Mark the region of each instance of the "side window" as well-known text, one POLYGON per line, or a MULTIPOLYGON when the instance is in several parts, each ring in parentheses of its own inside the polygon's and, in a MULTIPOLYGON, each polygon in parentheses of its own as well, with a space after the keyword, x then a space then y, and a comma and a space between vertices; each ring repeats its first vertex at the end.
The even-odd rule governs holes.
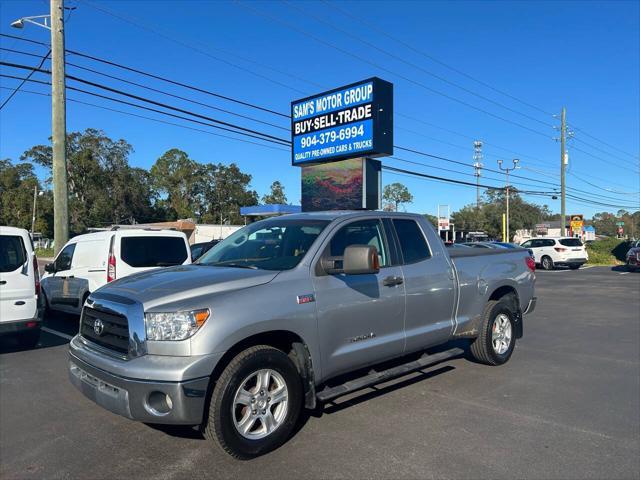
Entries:
POLYGON ((405 219, 394 219, 393 221, 399 241, 403 259, 405 264, 409 264, 421 261, 431 257, 430 251, 423 234, 417 223, 413 220, 405 219))
POLYGON ((24 264, 27 258, 22 238, 18 236, 0 236, 0 271, 2 273, 15 271, 24 264))
POLYGON ((543 246, 546 247, 553 247, 555 244, 555 240, 544 240, 543 242, 543 246))
POLYGON ((343 227, 335 234, 330 243, 329 249, 331 256, 339 257, 343 256, 346 248, 351 245, 370 245, 375 247, 378 252, 381 267, 388 266, 389 262, 388 255, 384 243, 381 223, 377 220, 364 220, 351 223, 343 227))
POLYGON ((543 241, 541 240, 532 240, 531 243, 531 248, 539 248, 543 246, 543 241))
POLYGON ((531 248, 533 246, 533 242, 534 241, 530 240, 521 245, 522 248, 531 248))
POLYGON ((66 246, 60 253, 55 261, 56 271, 61 271, 70 270, 72 261, 76 245, 75 243, 66 246))

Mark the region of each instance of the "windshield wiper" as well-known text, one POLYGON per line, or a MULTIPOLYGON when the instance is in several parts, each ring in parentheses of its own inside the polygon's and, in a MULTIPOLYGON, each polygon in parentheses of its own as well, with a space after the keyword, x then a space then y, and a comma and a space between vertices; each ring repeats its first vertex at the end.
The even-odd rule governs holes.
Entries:
POLYGON ((211 266, 226 267, 238 268, 253 269, 257 271, 258 267, 251 265, 242 264, 230 262, 220 262, 216 263, 212 263, 206 264, 203 265, 211 266))

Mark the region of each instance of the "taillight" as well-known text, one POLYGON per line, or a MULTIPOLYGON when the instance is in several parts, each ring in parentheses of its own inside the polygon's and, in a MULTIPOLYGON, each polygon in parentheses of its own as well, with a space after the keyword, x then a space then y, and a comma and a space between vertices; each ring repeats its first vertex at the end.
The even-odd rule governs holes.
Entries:
POLYGON ((109 251, 107 270, 107 283, 108 283, 116 279, 116 261, 113 249, 114 249, 114 243, 115 235, 111 239, 109 251))
POLYGON ((558 252, 564 252, 568 250, 567 248, 559 247, 554 247, 554 250, 558 252))
POLYGON ((533 272, 535 272, 536 266, 535 261, 532 257, 528 256, 527 256, 525 260, 526 263, 528 268, 533 272))
POLYGON ((38 261, 36 256, 34 255, 33 259, 34 277, 34 283, 36 297, 40 295, 40 280, 38 266, 38 261))

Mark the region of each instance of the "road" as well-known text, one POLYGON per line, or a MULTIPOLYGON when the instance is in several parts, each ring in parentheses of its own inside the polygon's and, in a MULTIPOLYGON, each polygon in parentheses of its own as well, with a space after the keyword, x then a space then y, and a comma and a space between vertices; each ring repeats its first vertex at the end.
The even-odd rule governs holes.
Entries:
MULTIPOLYGON (((639 478, 640 466, 640 274, 626 274, 603 266, 576 271, 538 272, 537 290, 539 299, 537 311, 525 319, 525 333, 509 363, 501 367, 487 367, 459 358, 325 405, 322 415, 308 418, 289 442, 275 452, 251 461, 238 462, 217 451, 196 431, 182 428, 160 429, 123 419, 101 409, 76 392, 67 379, 67 338, 44 332, 40 347, 25 352, 5 339, 0 344, 0 477, 4 479, 31 478, 239 478, 515 478, 639 478)), ((45 319, 48 328, 71 336, 77 329, 77 319, 58 315, 45 319)))

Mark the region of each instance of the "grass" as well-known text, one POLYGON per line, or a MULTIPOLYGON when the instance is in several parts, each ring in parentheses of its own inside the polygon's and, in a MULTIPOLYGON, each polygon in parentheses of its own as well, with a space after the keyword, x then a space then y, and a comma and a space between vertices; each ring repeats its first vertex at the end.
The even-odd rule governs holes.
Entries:
POLYGON ((36 248, 38 249, 35 249, 36 256, 39 258, 53 258, 54 256, 54 248, 42 249, 36 248))
POLYGON ((629 248, 629 242, 615 238, 604 238, 587 244, 587 249, 589 256, 588 264, 593 265, 620 265, 625 263, 625 255, 629 248))

